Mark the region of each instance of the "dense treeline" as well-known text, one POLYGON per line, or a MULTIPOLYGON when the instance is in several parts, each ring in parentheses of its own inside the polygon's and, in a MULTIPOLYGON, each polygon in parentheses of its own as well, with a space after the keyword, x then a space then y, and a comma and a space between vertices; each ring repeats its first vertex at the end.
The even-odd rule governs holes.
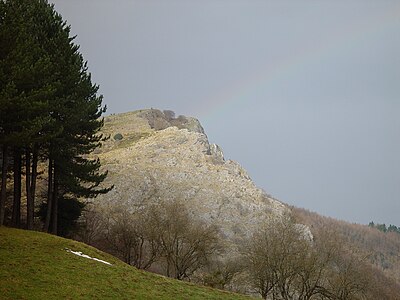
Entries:
POLYGON ((375 298, 371 297, 367 298, 376 299, 397 299, 400 294, 400 258, 398 254, 400 247, 400 235, 395 232, 388 232, 384 233, 369 226, 357 224, 353 224, 327 217, 322 216, 307 210, 293 207, 292 209, 297 217, 298 221, 309 226, 313 230, 325 231, 333 228, 340 236, 342 245, 349 249, 353 249, 356 256, 363 258, 364 264, 370 265, 373 282, 375 286, 375 298))
POLYGON ((381 224, 379 223, 375 224, 372 220, 368 225, 369 227, 378 229, 380 231, 385 233, 390 232, 394 232, 400 234, 400 227, 398 227, 394 225, 391 224, 388 226, 387 227, 385 223, 381 224))
POLYGON ((46 165, 40 170, 46 170, 47 192, 40 195, 45 201, 44 231, 58 233, 59 201, 75 200, 81 197, 93 197, 100 193, 106 193, 109 189, 99 188, 99 184, 104 180, 106 173, 99 173, 100 162, 85 157, 99 146, 104 137, 97 133, 104 123, 99 118, 106 109, 102 105, 102 97, 97 94, 98 86, 93 84, 85 62, 70 34, 70 28, 62 18, 46 0, 1 0, 0 5, 0 117, 1 175, 0 225, 6 223, 12 226, 21 227, 22 195, 26 198, 26 229, 32 229, 34 225, 39 165, 46 165), (7 211, 8 191, 9 184, 13 185, 11 207, 7 211))

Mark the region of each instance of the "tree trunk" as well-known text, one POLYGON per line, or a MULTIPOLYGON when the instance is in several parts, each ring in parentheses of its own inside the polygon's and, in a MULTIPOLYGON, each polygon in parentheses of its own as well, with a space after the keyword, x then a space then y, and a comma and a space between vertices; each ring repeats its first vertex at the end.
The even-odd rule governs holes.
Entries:
POLYGON ((21 152, 20 148, 16 147, 14 150, 14 194, 12 215, 12 219, 11 223, 13 227, 20 227, 20 220, 21 212, 20 214, 21 202, 21 152))
POLYGON ((167 266, 166 271, 167 277, 170 277, 170 262, 168 257, 167 260, 167 266))
POLYGON ((32 164, 31 183, 30 187, 31 197, 31 201, 32 209, 31 207, 32 223, 32 227, 33 229, 34 221, 34 216, 35 200, 36 186, 37 176, 38 152, 38 146, 39 145, 35 144, 33 149, 32 158, 32 164))
POLYGON ((3 145, 2 154, 2 181, 1 186, 0 207, 0 226, 2 226, 4 222, 5 210, 5 205, 7 197, 6 188, 7 179, 8 161, 8 149, 7 145, 3 145))
POLYGON ((59 172, 58 168, 55 163, 54 166, 54 175, 53 182, 54 180, 53 193, 52 200, 53 204, 52 209, 52 215, 51 220, 52 220, 51 224, 52 224, 51 228, 51 233, 55 235, 57 235, 58 231, 58 179, 58 172, 59 172))
POLYGON ((26 149, 25 158, 25 176, 26 178, 25 183, 26 187, 27 209, 27 222, 26 227, 29 231, 33 229, 33 217, 34 209, 32 201, 31 186, 31 153, 29 149, 26 149))
POLYGON ((48 168, 48 183, 47 202, 47 206, 45 222, 44 226, 43 231, 48 232, 49 232, 50 226, 52 207, 53 201, 52 202, 53 192, 53 161, 50 157, 49 159, 48 168))
POLYGON ((32 153, 32 167, 31 164, 31 153, 27 148, 26 153, 26 185, 27 207, 27 229, 32 231, 34 224, 34 204, 36 185, 37 171, 38 153, 37 146, 35 143, 32 153))

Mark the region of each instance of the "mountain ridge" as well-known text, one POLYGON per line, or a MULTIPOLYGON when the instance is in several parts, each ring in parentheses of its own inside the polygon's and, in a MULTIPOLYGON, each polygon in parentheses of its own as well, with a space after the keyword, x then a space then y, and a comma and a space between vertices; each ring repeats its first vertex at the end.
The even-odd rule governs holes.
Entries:
MULTIPOLYGON (((322 229, 328 224, 338 224, 334 222, 317 222, 306 218, 296 209, 273 198, 253 183, 250 176, 237 162, 225 159, 221 148, 215 144, 210 144, 202 126, 196 118, 180 116, 175 118, 173 112, 150 109, 106 116, 103 133, 112 137, 96 155, 103 163, 103 168, 109 171, 109 183, 115 184, 116 188, 107 195, 99 196, 100 206, 116 202, 133 208, 138 202, 171 200, 182 197, 189 205, 194 213, 206 221, 216 223, 221 230, 221 235, 234 257, 237 253, 239 246, 243 239, 250 236, 265 220, 293 212, 294 216, 303 216, 296 221, 303 224, 303 229, 308 237, 312 237, 311 231, 317 228, 322 229), (119 140, 114 138, 118 133, 123 137, 119 140)), ((392 270, 382 270, 388 276, 398 281, 398 274, 392 270)), ((355 243, 344 235, 350 246, 361 249, 365 246, 355 243)), ((345 233, 352 229, 339 229, 345 233)), ((368 251, 373 252, 376 247, 370 247, 368 251)), ((362 235, 356 230, 355 234, 362 235)))
POLYGON ((95 155, 102 161, 103 168, 110 173, 104 184, 115 184, 115 189, 106 195, 101 195, 95 200, 99 203, 118 203, 130 206, 134 206, 141 202, 168 200, 179 198, 189 204, 194 213, 206 221, 215 223, 221 230, 222 236, 234 244, 238 244, 238 239, 248 236, 266 219, 278 216, 290 211, 286 205, 272 198, 254 184, 247 172, 235 161, 225 159, 221 148, 215 144, 210 144, 202 126, 196 118, 180 116, 175 118, 173 112, 148 109, 105 117, 103 133, 112 136, 95 155))

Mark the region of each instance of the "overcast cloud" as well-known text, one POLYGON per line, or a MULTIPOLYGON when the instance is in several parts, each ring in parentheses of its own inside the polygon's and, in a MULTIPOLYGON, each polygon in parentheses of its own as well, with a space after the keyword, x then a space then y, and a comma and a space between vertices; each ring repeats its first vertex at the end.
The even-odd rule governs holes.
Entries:
POLYGON ((211 142, 219 144, 223 149, 226 157, 237 161, 245 167, 255 182, 273 196, 287 203, 351 222, 367 223, 371 220, 400 225, 400 5, 397 1, 315 1, 237 1, 233 0, 193 1, 72 0, 64 1, 53 1, 56 9, 70 25, 96 83, 100 86, 109 114, 147 108, 172 109, 178 114, 195 116, 200 120, 211 142))

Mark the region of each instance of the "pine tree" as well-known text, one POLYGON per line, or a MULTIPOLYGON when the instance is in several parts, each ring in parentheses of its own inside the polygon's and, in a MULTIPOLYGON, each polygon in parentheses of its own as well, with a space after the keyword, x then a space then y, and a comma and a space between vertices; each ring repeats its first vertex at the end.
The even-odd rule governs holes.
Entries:
POLYGON ((20 221, 21 179, 23 160, 25 164, 27 207, 27 228, 31 229, 33 225, 34 205, 38 160, 48 160, 48 183, 47 216, 44 228, 57 234, 58 200, 66 198, 93 197, 100 193, 107 193, 111 188, 98 188, 108 174, 99 172, 100 161, 87 158, 88 154, 99 146, 104 137, 97 133, 104 123, 100 118, 105 111, 102 105, 102 96, 97 95, 98 87, 91 82, 91 78, 78 46, 73 43, 74 38, 70 36, 70 29, 50 4, 45 0, 0 0, 0 144, 2 148, 2 184, 0 208, 0 223, 4 218, 4 204, 6 197, 6 184, 10 150, 13 154, 14 186, 14 199, 12 223, 17 227, 20 221))
MULTIPOLYGON (((51 90, 46 83, 49 63, 48 58, 32 31, 34 27, 35 11, 34 7, 36 3, 27 1, 1 1, 0 20, 0 80, 1 84, 0 93, 1 118, 0 129, 0 143, 3 149, 2 188, 0 210, 0 225, 4 219, 4 205, 6 198, 6 186, 9 149, 13 151, 14 189, 14 196, 12 222, 14 226, 19 226, 20 219, 22 152, 28 153, 29 145, 42 133, 42 129, 48 122, 48 117, 45 110, 46 102, 51 94, 51 90)), ((35 182, 36 171, 32 171, 33 180, 29 180, 30 184, 35 182)), ((28 200, 30 204, 32 186, 30 187, 28 200)), ((33 166, 37 165, 33 156, 33 166)), ((30 209, 30 216, 32 216, 32 209, 30 209)))
POLYGON ((59 74, 59 78, 55 78, 60 85, 56 92, 56 96, 49 106, 54 106, 53 117, 58 125, 63 128, 62 132, 50 141, 49 164, 49 174, 52 173, 49 183, 49 193, 48 206, 52 209, 48 209, 46 225, 51 225, 51 232, 57 233, 58 200, 65 198, 94 197, 98 194, 108 192, 111 188, 98 188, 100 184, 105 178, 107 173, 99 173, 100 164, 99 160, 91 160, 86 156, 99 146, 105 138, 97 133, 104 124, 100 117, 106 111, 102 106, 102 96, 97 96, 98 86, 91 83, 91 77, 82 56, 78 51, 79 47, 73 43, 73 38, 70 37, 70 27, 66 25, 52 7, 49 7, 54 21, 59 27, 56 42, 56 47, 52 50, 54 54, 54 74, 59 74))

